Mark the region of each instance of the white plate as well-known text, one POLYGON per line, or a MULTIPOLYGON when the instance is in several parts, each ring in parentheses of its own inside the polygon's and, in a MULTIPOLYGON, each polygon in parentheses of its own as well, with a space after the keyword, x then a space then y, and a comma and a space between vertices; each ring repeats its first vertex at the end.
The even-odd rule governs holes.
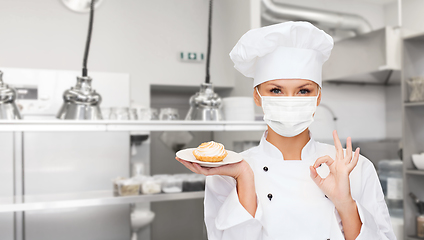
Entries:
POLYGON ((191 162, 197 163, 202 166, 205 167, 216 167, 228 164, 236 163, 242 161, 243 159, 241 155, 235 152, 228 150, 226 150, 228 154, 227 155, 223 160, 224 161, 216 162, 206 162, 200 161, 196 159, 192 152, 197 148, 191 148, 187 149, 181 150, 176 153, 176 156, 181 159, 191 162))

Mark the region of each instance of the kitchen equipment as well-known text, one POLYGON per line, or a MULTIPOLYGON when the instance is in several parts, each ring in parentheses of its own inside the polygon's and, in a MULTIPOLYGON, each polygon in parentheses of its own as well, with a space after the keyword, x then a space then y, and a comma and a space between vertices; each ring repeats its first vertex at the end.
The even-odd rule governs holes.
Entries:
POLYGON ((111 108, 101 108, 101 111, 103 119, 106 120, 110 119, 111 108))
POLYGON ((153 220, 155 216, 155 213, 149 210, 136 210, 131 213, 131 227, 132 233, 131 240, 138 240, 138 231, 142 228, 150 224, 153 220))
POLYGON ((162 184, 162 192, 167 193, 173 193, 182 192, 183 179, 182 181, 182 179, 175 176, 170 176, 166 178, 165 178, 162 184))
POLYGON ((419 199, 418 198, 414 193, 410 192, 409 195, 412 199, 417 207, 418 211, 418 212, 420 215, 424 214, 424 201, 422 201, 419 199))
MULTIPOLYGON (((17 135, 13 132, 0 132, 0 168, 2 172, 0 175, 0 196, 4 199, 8 198, 12 200, 14 196, 16 197, 19 192, 15 189, 17 182, 16 164, 16 154, 17 150, 14 143, 17 135)), ((0 239, 5 240, 15 240, 16 232, 16 222, 19 221, 19 214, 12 213, 2 213, 0 216, 0 239)))
POLYGON ((409 101, 412 102, 420 101, 424 101, 424 77, 413 77, 409 79, 408 78, 407 82, 409 90, 409 101))
POLYGON ((404 233, 404 214, 403 209, 399 209, 393 210, 392 208, 391 212, 389 209, 390 218, 394 234, 395 234, 396 238, 400 240, 403 239, 404 233))
MULTIPOLYGON (((128 132, 91 132, 87 131, 79 132, 72 131, 64 132, 25 132, 22 137, 23 147, 21 151, 26 155, 21 161, 24 167, 20 170, 24 175, 20 186, 24 186, 26 195, 38 195, 63 194, 84 192, 111 191, 111 183, 110 179, 116 176, 129 177, 130 170, 128 162, 130 145, 128 132), (125 159, 127 164, 122 164, 125 159)), ((39 239, 48 240, 59 239, 63 240, 86 239, 130 239, 130 208, 128 204, 118 205, 97 206, 78 208, 31 211, 25 212, 25 217, 21 222, 25 227, 24 232, 28 239, 39 239), (93 223, 97 224, 102 228, 94 227, 93 223)))
POLYGON ((424 238, 424 215, 421 215, 417 217, 417 237, 424 238))
MULTIPOLYGON (((91 0, 61 0, 63 4, 71 10, 75 11, 76 12, 86 12, 90 11, 90 4, 91 0)), ((94 2, 94 6, 95 8, 99 7, 103 0, 95 0, 94 2)))
POLYGON ((178 109, 174 108, 161 108, 160 110, 160 114, 159 116, 160 120, 178 120, 179 118, 178 109))
POLYGON ((403 162, 400 160, 380 160, 378 163, 378 174, 381 185, 384 193, 387 206, 392 217, 394 212, 403 212, 403 162))
POLYGON ((120 196, 124 196, 139 195, 140 191, 141 181, 141 179, 136 178, 133 178, 129 179, 124 179, 118 180, 114 183, 117 185, 118 189, 118 195, 120 196))
POLYGON ((218 121, 223 120, 221 109, 221 98, 214 92, 212 83, 210 83, 210 76, 209 71, 210 61, 211 39, 212 8, 212 0, 209 0, 209 13, 208 36, 208 44, 206 60, 206 72, 205 83, 202 83, 200 87, 200 91, 191 97, 189 101, 190 105, 190 108, 186 116, 185 120, 193 120, 214 121, 218 121))
MULTIPOLYGON (((14 160, 21 163, 22 167, 16 170, 22 173, 21 183, 12 185, 24 187, 26 195, 36 195, 110 190, 110 177, 115 176, 128 177, 130 171, 128 162, 130 145, 129 140, 130 136, 128 132, 81 131, 51 132, 22 132, 22 149, 18 152, 25 153, 25 158, 14 160), (123 164, 123 159, 127 159, 127 164, 123 164)), ((65 209, 45 210, 26 212, 24 218, 15 219, 15 236, 25 236, 32 239, 60 239, 67 240, 79 238, 90 239, 94 236, 98 239, 130 239, 130 210, 129 205, 120 205, 65 209)), ((19 71, 11 69, 17 75, 24 76, 24 78, 15 77, 15 84, 35 85, 38 92, 38 97, 31 99, 23 99, 25 114, 30 114, 39 119, 54 118, 63 102, 61 96, 67 88, 75 83, 74 77, 78 76, 76 72, 49 70, 28 70, 19 71)), ((129 75, 102 73, 98 75, 93 73, 92 77, 102 79, 96 85, 96 89, 101 90, 108 102, 107 107, 116 106, 129 107, 129 75)), ((88 77, 84 72, 82 77, 88 77)))
POLYGON ((17 119, 21 119, 22 118, 18 109, 15 102, 16 98, 16 90, 10 87, 6 84, 4 84, 2 77, 4 72, 0 71, 0 119, 11 120, 17 119))
POLYGON ((193 137, 193 134, 187 131, 171 131, 173 132, 168 131, 164 131, 160 136, 160 140, 170 149, 172 149, 175 153, 185 147, 188 143, 192 141, 193 137))
MULTIPOLYGON (((15 89, 17 94, 15 102, 23 119, 28 119, 32 120, 37 119, 45 119, 55 120, 58 110, 63 106, 63 92, 75 83, 75 76, 81 73, 77 71, 38 69, 2 68, 5 77, 7 75, 7 84, 15 89)), ((101 92, 102 101, 101 106, 101 110, 103 118, 108 118, 110 107, 128 107, 130 104, 129 94, 130 84, 130 75, 126 73, 94 72, 90 72, 91 78, 100 80, 94 83, 96 92, 101 92), (116 82, 120 82, 117 86, 116 82)))
POLYGON ((129 115, 129 119, 132 120, 138 120, 139 118, 137 111, 137 109, 135 108, 129 108, 128 111, 129 115))
POLYGON ((162 180, 153 178, 154 177, 147 177, 143 182, 141 185, 141 190, 142 194, 154 194, 159 193, 161 192, 161 188, 162 180))
POLYGON ((88 120, 98 120, 103 119, 100 108, 101 98, 100 94, 96 93, 91 86, 92 79, 87 74, 87 63, 88 55, 91 39, 94 11, 94 4, 95 0, 91 0, 90 9, 90 13, 89 26, 85 50, 83 62, 82 77, 77 77, 77 83, 75 87, 65 91, 63 95, 64 103, 58 113, 56 118, 63 119, 88 120))
POLYGON ((108 119, 113 120, 129 120, 129 113, 128 108, 124 107, 120 107, 122 108, 111 108, 110 118, 108 119))
POLYGON ((224 112, 224 116, 225 120, 230 121, 254 121, 255 119, 254 106, 254 102, 252 97, 228 97, 222 99, 223 106, 224 112))
POLYGON ((150 112, 148 108, 147 108, 142 104, 132 102, 129 109, 129 116, 130 120, 142 120, 147 121, 145 120, 150 120, 150 112))
POLYGON ((112 179, 113 187, 113 195, 115 196, 119 196, 119 190, 120 186, 119 185, 121 184, 119 184, 121 180, 125 180, 127 178, 120 177, 116 177, 118 178, 112 179))
POLYGON ((77 77, 77 83, 75 87, 71 87, 71 89, 65 91, 63 95, 64 104, 62 106, 57 115, 57 118, 62 119, 90 120, 99 120, 103 119, 100 108, 101 96, 92 89, 91 84, 92 78, 85 76, 87 77, 77 77))
POLYGON ((182 187, 184 192, 199 191, 201 191, 205 189, 205 178, 206 176, 198 174, 190 174, 187 178, 183 180, 182 187))
POLYGON ((158 109, 154 108, 150 108, 149 110, 150 116, 150 120, 159 120, 159 116, 158 109))
POLYGON ((143 176, 145 170, 144 163, 138 162, 136 163, 132 163, 132 167, 131 169, 132 173, 131 176, 134 177, 139 176, 143 176))
POLYGON ((138 120, 146 121, 151 120, 151 110, 150 108, 140 107, 135 108, 137 109, 138 120))
POLYGON ((418 198, 414 193, 410 192, 409 195, 417 206, 419 215, 418 214, 417 221, 417 229, 416 229, 418 238, 419 237, 424 238, 424 202, 419 199, 418 198))
POLYGON ((168 178, 170 175, 166 174, 158 174, 151 176, 154 178, 152 179, 159 180, 160 184, 162 184, 164 180, 168 178))
POLYGON ((412 158, 413 162, 417 169, 422 170, 424 170, 424 153, 420 153, 422 154, 412 154, 412 158))
POLYGON ((218 121, 223 120, 223 116, 221 108, 222 102, 220 97, 214 92, 212 83, 202 83, 200 87, 200 91, 191 97, 189 101, 190 105, 190 108, 186 116, 185 120, 193 120, 214 121, 218 121))
POLYGON ((388 209, 397 208, 402 208, 403 200, 402 202, 403 196, 403 162, 400 160, 380 160, 378 163, 378 174, 382 189, 387 201, 388 209))
MULTIPOLYGON (((7 145, 2 140, 0 149, 2 162, 2 184, 0 193, 6 196, 6 192, 10 187, 25 186, 25 194, 31 195, 67 193, 106 190, 111 190, 110 178, 117 176, 127 177, 130 172, 129 164, 122 164, 122 159, 129 159, 129 132, 49 132, 38 131, 22 133, 22 140, 16 140, 16 134, 11 133, 11 138, 1 137, 8 142, 25 142, 22 148, 15 147, 15 151, 25 152, 25 159, 18 158, 11 156, 9 161, 8 152, 4 149, 7 145), (22 172, 26 181, 14 184, 6 180, 8 169, 13 170, 6 165, 10 162, 25 162, 25 166, 21 169, 16 167, 16 172, 22 172)), ((69 210, 45 210, 25 212, 25 219, 19 219, 13 220, 13 212, 10 220, 4 221, 6 214, 0 217, 0 239, 14 239, 7 236, 10 221, 13 232, 13 222, 19 230, 25 224, 25 234, 33 239, 41 239, 45 240, 58 239, 67 240, 79 238, 91 239, 93 235, 101 239, 113 238, 111 239, 130 238, 128 227, 130 223, 128 204, 111 206, 81 208, 69 210), (99 223, 105 229, 91 228, 91 222, 99 223), (67 217, 63 219, 65 213, 67 217)), ((62 95, 65 90, 75 83, 75 76, 81 73, 76 71, 36 69, 1 68, 6 83, 15 89, 17 94, 16 103, 24 120, 50 120, 57 121, 56 114, 63 103, 62 95)), ((91 72, 91 76, 102 81, 97 81, 95 87, 102 92, 102 107, 130 106, 130 75, 125 73, 91 72), (116 81, 121 84, 115 86, 116 81)))

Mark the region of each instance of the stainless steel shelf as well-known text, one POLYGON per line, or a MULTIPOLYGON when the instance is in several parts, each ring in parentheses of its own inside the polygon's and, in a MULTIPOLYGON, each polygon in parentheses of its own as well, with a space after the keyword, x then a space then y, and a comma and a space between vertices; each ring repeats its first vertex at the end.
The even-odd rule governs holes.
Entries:
POLYGON ((405 107, 413 107, 420 106, 424 106, 424 101, 422 102, 406 102, 404 103, 405 107))
POLYGON ((423 240, 424 238, 420 238, 416 236, 408 236, 408 240, 423 240))
POLYGON ((13 121, 0 121, 0 132, 33 131, 100 131, 262 131, 266 129, 266 124, 262 121, 221 121, 217 122, 195 121, 114 121, 110 120, 98 121, 86 121, 64 120, 49 120, 45 121, 33 120, 17 120, 13 121))
MULTIPOLYGON (((403 194, 406 198, 410 192, 414 192, 421 199, 423 195, 422 182, 424 175, 424 170, 417 170, 414 166, 411 155, 421 151, 422 142, 424 142, 424 136, 420 133, 424 126, 424 121, 422 121, 424 114, 421 107, 424 107, 424 102, 409 102, 404 100, 409 99, 407 79, 414 76, 418 76, 422 75, 421 63, 424 59, 424 32, 414 32, 407 30, 403 31, 402 55, 402 72, 401 99, 403 99, 402 108, 402 120, 403 126, 402 139, 403 145, 404 177, 403 194)), ((417 230, 416 225, 416 219, 415 215, 417 211, 415 204, 410 201, 403 201, 404 215, 404 224, 403 239, 415 240, 422 239, 415 236, 417 230)))
POLYGON ((411 169, 407 169, 405 172, 408 174, 417 175, 424 175, 424 170, 411 169))
POLYGON ((141 202, 150 202, 169 201, 204 198, 204 191, 175 193, 168 193, 148 195, 124 196, 113 196, 113 191, 94 191, 92 192, 86 192, 67 194, 41 195, 35 196, 14 197, 6 198, 0 198, 0 212, 16 212, 25 211, 42 210, 79 207, 125 204, 141 202))
POLYGON ((405 34, 404 33, 403 40, 410 41, 424 41, 424 33, 422 32, 414 32, 405 34))

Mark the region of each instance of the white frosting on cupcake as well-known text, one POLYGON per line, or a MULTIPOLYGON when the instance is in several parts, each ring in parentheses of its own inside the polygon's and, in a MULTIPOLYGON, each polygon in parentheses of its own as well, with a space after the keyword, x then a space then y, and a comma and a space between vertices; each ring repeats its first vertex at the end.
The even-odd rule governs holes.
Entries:
POLYGON ((226 154, 226 151, 223 145, 219 143, 212 141, 208 142, 206 142, 201 144, 198 148, 194 150, 194 153, 199 156, 205 156, 210 157, 217 156, 221 156, 226 154))

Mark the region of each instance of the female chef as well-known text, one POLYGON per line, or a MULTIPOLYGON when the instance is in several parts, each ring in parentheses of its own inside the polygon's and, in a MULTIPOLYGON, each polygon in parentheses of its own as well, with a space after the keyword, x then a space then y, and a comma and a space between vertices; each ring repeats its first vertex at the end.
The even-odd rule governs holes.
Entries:
POLYGON ((220 239, 237 240, 280 239, 322 240, 355 239, 369 240, 386 239, 395 239, 381 187, 373 165, 369 160, 359 154, 359 148, 352 152, 351 139, 347 138, 345 151, 335 131, 333 135, 335 147, 314 141, 308 127, 312 122, 315 111, 321 100, 322 65, 329 58, 334 39, 308 22, 286 22, 249 31, 240 39, 230 54, 236 69, 246 76, 254 78, 254 88, 253 92, 255 103, 264 110, 264 119, 268 126, 258 146, 241 153, 245 159, 241 162, 214 168, 204 168, 195 163, 177 159, 193 172, 207 175, 204 205, 205 221, 210 240, 220 239))

